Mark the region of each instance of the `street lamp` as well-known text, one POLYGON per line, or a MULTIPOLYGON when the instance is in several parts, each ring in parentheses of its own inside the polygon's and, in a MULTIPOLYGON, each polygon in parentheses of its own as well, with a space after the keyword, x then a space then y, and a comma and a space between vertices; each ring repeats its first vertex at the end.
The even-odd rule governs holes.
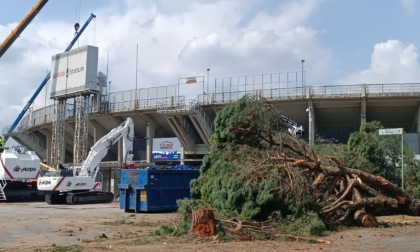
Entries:
POLYGON ((207 96, 209 93, 209 76, 210 68, 207 68, 207 96))
POLYGON ((304 64, 305 60, 303 59, 301 60, 302 70, 302 74, 301 72, 302 76, 302 89, 304 86, 304 64))

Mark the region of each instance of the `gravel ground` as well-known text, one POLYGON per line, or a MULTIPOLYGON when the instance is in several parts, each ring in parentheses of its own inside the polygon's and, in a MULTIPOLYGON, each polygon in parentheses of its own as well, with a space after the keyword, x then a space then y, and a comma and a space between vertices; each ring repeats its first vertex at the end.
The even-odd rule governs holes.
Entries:
POLYGON ((321 238, 331 242, 331 244, 313 244, 297 242, 275 241, 235 242, 221 243, 217 241, 205 241, 192 238, 181 238, 166 236, 152 236, 151 233, 163 224, 171 224, 178 216, 174 213, 158 213, 154 214, 146 213, 126 213, 120 209, 118 203, 68 206, 64 205, 54 206, 39 202, 31 203, 0 203, 0 251, 138 251, 142 250, 151 251, 303 251, 420 251, 420 218, 405 216, 388 216, 379 218, 380 222, 397 223, 389 228, 355 228, 330 234, 321 238))

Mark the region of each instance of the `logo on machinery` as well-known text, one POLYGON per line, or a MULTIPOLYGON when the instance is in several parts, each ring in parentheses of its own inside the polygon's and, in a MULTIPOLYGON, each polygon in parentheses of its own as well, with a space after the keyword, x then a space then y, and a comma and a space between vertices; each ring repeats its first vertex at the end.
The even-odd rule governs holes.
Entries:
POLYGON ((39 183, 37 184, 42 185, 50 185, 51 183, 51 181, 49 180, 39 180, 39 183))
POLYGON ((78 187, 86 186, 86 183, 84 182, 82 183, 76 183, 75 186, 78 187))
POLYGON ((13 172, 35 172, 36 170, 36 168, 32 167, 24 167, 22 168, 18 165, 14 167, 13 172))
POLYGON ((36 168, 32 167, 25 167, 21 169, 21 172, 35 172, 36 170, 36 168))
POLYGON ((69 180, 66 185, 68 187, 70 187, 72 184, 71 180, 70 182, 69 180))

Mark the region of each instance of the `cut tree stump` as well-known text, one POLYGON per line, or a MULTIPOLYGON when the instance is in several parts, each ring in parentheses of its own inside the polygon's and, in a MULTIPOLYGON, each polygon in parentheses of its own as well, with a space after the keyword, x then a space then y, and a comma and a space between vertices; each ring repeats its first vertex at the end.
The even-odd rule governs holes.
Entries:
POLYGON ((207 236, 211 236, 215 235, 216 231, 215 224, 215 217, 214 213, 212 209, 199 208, 192 213, 191 232, 192 234, 196 235, 207 236))

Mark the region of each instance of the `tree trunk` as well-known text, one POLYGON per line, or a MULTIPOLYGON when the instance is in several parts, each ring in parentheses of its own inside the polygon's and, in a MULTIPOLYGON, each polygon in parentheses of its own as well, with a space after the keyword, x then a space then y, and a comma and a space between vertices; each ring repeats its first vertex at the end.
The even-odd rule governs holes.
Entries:
POLYGON ((378 223, 376 217, 361 210, 357 210, 354 215, 354 220, 359 223, 362 227, 376 227, 378 223))
POLYGON ((215 216, 213 210, 209 209, 199 208, 192 213, 191 232, 192 234, 196 235, 207 236, 211 236, 215 235, 216 231, 215 224, 215 216))

